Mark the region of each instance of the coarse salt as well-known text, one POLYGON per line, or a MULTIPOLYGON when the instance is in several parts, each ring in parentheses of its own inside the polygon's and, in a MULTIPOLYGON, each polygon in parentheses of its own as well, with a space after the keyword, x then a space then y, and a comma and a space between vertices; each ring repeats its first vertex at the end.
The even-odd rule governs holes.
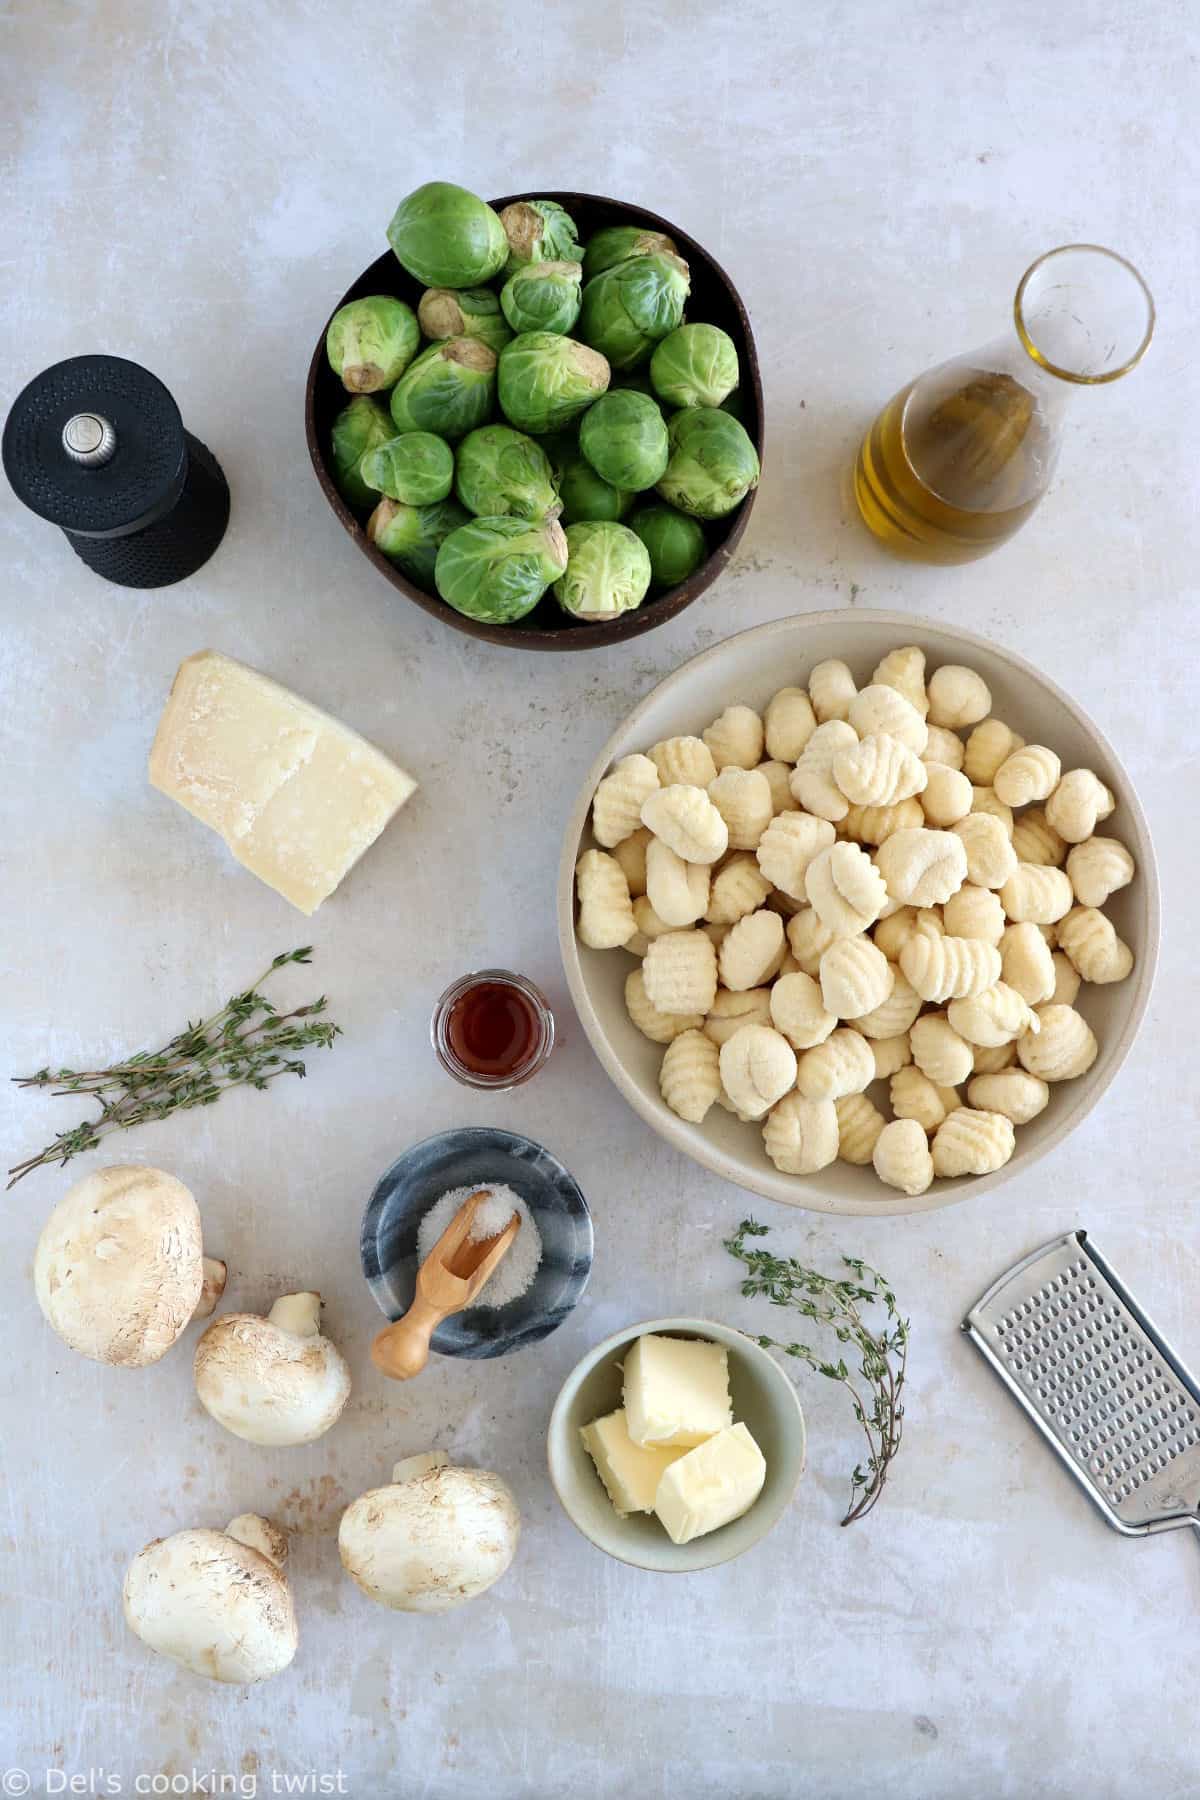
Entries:
MULTIPOLYGON (((520 1228, 505 1255, 490 1276, 470 1310, 501 1307, 523 1296, 531 1285, 542 1258, 542 1240, 526 1203, 513 1188, 503 1184, 491 1186, 475 1211, 468 1236, 470 1242, 478 1242, 501 1234, 515 1213, 521 1218, 520 1228)), ((482 1183, 457 1187, 441 1195, 422 1219, 418 1230, 417 1255, 420 1263, 426 1260, 462 1205, 478 1190, 482 1183)))

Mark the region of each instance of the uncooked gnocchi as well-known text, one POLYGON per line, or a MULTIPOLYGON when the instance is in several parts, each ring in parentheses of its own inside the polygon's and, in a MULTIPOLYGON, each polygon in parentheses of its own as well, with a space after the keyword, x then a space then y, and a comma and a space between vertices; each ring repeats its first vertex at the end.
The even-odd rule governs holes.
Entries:
POLYGON ((718 772, 708 745, 697 736, 677 736, 660 742, 647 753, 657 768, 661 785, 665 787, 678 784, 694 786, 706 789, 718 772))
POLYGON ((577 863, 576 878, 579 907, 578 932, 581 940, 591 949, 620 948, 637 928, 627 881, 622 869, 612 856, 602 851, 592 849, 584 852, 577 863))
POLYGON ((765 909, 759 909, 736 922, 722 942, 718 955, 721 982, 727 989, 744 991, 759 986, 776 974, 784 953, 784 924, 778 913, 765 909))
POLYGON ((814 1173, 834 1162, 839 1152, 839 1126, 835 1104, 829 1100, 810 1100, 793 1091, 785 1095, 771 1110, 763 1126, 764 1147, 771 1160, 781 1172, 800 1175, 814 1173))
POLYGON ((839 753, 858 744, 858 734, 850 724, 838 719, 832 719, 820 725, 809 740, 796 765, 790 784, 793 798, 808 813, 834 823, 845 817, 850 803, 837 785, 833 775, 833 767, 839 753))
POLYGON ((1061 838, 1071 844, 1078 844, 1093 835, 1096 824, 1110 816, 1116 804, 1112 793, 1090 769, 1073 769, 1064 775, 1046 801, 1045 808, 1046 821, 1061 838))
POLYGON ((797 1059, 794 1051, 782 1034, 769 1027, 753 1024, 742 1027, 719 1050, 721 1084, 739 1111, 751 1118, 760 1118, 796 1084, 797 1059))
POLYGON ((718 861, 728 848, 728 831, 723 818, 704 790, 684 784, 674 784, 652 791, 642 806, 641 821, 654 835, 690 863, 710 865, 718 861))
POLYGON ((897 739, 884 732, 869 734, 855 745, 839 751, 833 762, 834 781, 846 798, 856 805, 893 806, 922 792, 928 783, 928 768, 916 755, 897 739))
POLYGON ((718 1047, 699 1030, 690 1029, 675 1037, 665 1051, 660 1071, 660 1091, 668 1106, 680 1117, 691 1123, 701 1123, 722 1090, 718 1047))
POLYGON ((895 980, 892 966, 880 950, 864 935, 836 939, 822 956, 819 975, 821 991, 827 1010, 837 1017, 853 1020, 870 1013, 890 996, 895 980))
POLYGON ((646 994, 651 1003, 662 1013, 707 1015, 715 999, 717 984, 717 954, 710 939, 700 930, 684 930, 663 935, 649 945, 642 966, 646 994))
POLYGON ((930 704, 925 682, 926 657, 920 646, 909 645, 888 652, 877 665, 872 675, 872 683, 893 686, 924 719, 929 712, 930 704))
POLYGON ((755 710, 741 703, 729 707, 701 734, 712 756, 717 773, 731 765, 751 770, 762 760, 765 740, 763 721, 755 710))
POLYGON ((805 879, 806 893, 813 909, 835 937, 852 937, 862 932, 880 916, 889 895, 883 876, 860 847, 840 841, 819 852, 809 865, 805 879))
MULTIPOLYGON (((657 918, 670 929, 685 927, 704 917, 709 903, 710 875, 708 866, 686 861, 661 839, 654 838, 646 849, 647 898, 657 918)), ((646 936, 658 935, 647 931, 646 936)))
POLYGON ((819 852, 832 846, 835 840, 834 826, 828 821, 796 810, 787 810, 772 818, 757 843, 756 854, 758 865, 767 882, 798 902, 806 898, 806 877, 809 866, 819 852))
POLYGON ((722 816, 727 829, 729 850, 755 850, 774 813, 770 788, 765 777, 755 769, 743 769, 735 765, 727 765, 708 786, 707 795, 722 816))
POLYGON ((808 695, 803 688, 788 686, 778 691, 769 702, 764 713, 765 745, 768 757, 794 766, 816 729, 818 722, 808 695))
POLYGON ((650 757, 636 754, 622 758, 598 785, 593 802, 593 835, 601 846, 611 849, 632 835, 640 827, 642 806, 651 793, 659 788, 659 772, 650 757))
POLYGON ((897 1118, 885 1124, 876 1137, 872 1159, 876 1174, 886 1185, 896 1188, 912 1198, 924 1193, 934 1180, 934 1168, 925 1131, 916 1120, 897 1118))

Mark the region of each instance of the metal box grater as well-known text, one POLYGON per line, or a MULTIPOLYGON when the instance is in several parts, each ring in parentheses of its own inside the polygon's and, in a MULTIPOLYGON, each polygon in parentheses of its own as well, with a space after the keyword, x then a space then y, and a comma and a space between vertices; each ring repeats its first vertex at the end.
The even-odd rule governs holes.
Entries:
POLYGON ((1080 1228, 1032 1253, 996 1281, 963 1321, 963 1327, 1112 1526, 1126 1535, 1138 1535, 1190 1525, 1200 1529, 1200 1387, 1080 1228))

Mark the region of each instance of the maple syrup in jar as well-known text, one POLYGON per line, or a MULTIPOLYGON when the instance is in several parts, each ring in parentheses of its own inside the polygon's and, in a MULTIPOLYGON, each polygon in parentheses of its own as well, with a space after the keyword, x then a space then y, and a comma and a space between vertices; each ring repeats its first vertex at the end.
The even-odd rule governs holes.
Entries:
POLYGON ((554 1045, 554 1020, 549 1005, 539 989, 524 977, 505 970, 487 970, 465 975, 449 987, 435 1006, 431 1030, 434 1049, 443 1067, 460 1082, 478 1088, 507 1089, 527 1081, 546 1062, 554 1045))

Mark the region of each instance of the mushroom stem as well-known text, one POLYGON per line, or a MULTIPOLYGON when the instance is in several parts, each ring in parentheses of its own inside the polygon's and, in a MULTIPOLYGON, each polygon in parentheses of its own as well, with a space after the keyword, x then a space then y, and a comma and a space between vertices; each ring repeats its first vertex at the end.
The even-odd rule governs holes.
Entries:
POLYGON ((282 1569, 286 1563, 288 1555, 288 1540, 285 1532, 271 1521, 259 1515, 248 1513, 236 1516, 225 1528, 225 1535, 262 1554, 276 1568, 282 1569))
POLYGON ((282 1296, 275 1302, 267 1316, 271 1324, 298 1337, 305 1338, 320 1336, 320 1313, 322 1303, 320 1293, 306 1291, 282 1296))
POLYGON ((392 1476, 392 1485, 401 1485, 433 1470, 448 1466, 448 1454, 442 1451, 432 1451, 411 1456, 400 1461, 394 1465, 392 1476))
POLYGON ((227 1264, 219 1259, 204 1257, 202 1261, 203 1281, 200 1298, 192 1315, 193 1322, 210 1316, 223 1293, 227 1279, 227 1264))

